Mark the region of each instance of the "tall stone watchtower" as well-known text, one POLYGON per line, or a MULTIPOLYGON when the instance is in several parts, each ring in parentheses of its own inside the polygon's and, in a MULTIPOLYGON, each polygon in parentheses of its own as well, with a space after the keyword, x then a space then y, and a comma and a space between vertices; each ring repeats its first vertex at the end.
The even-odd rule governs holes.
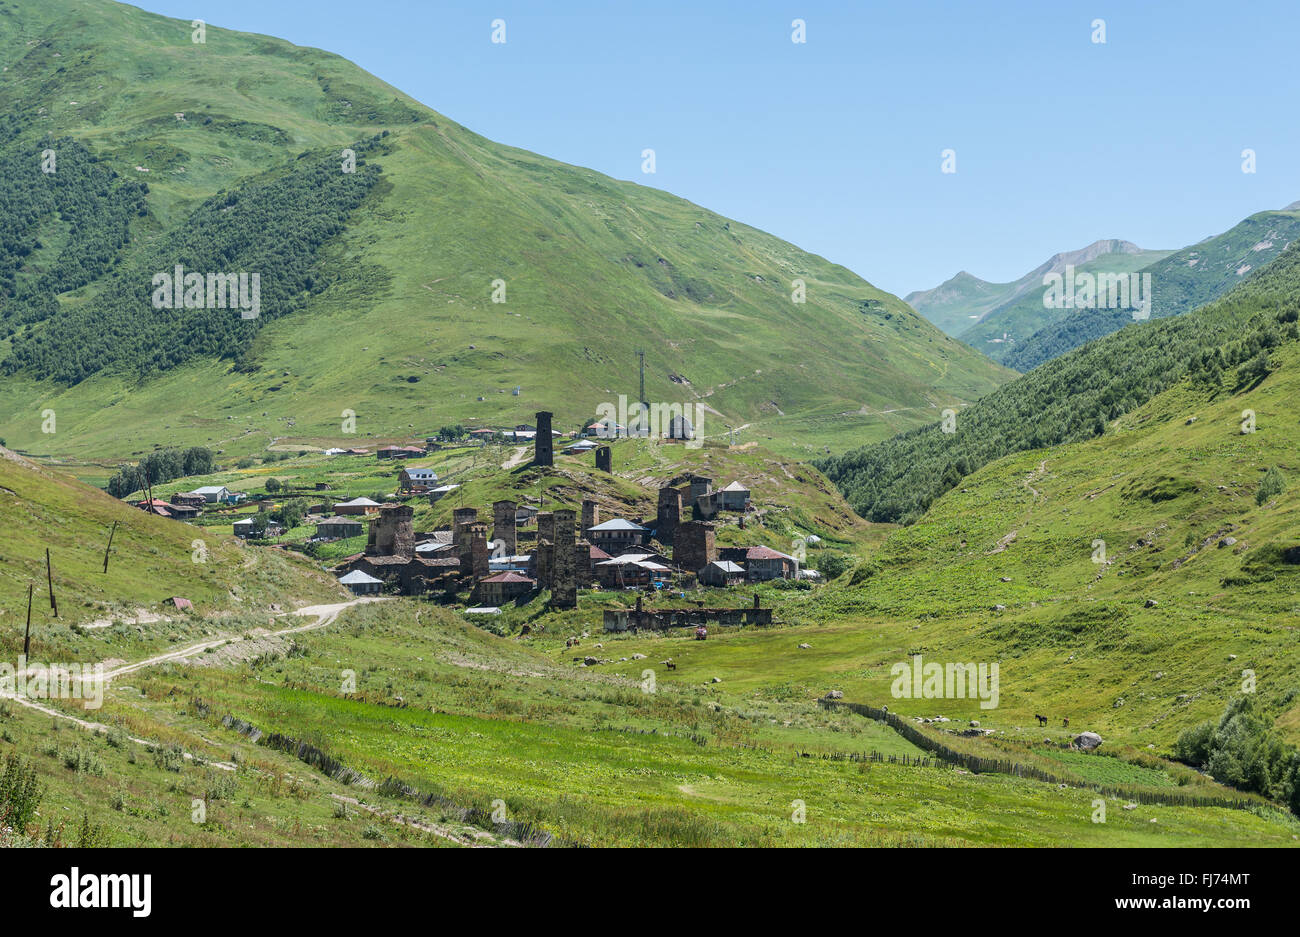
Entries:
POLYGON ((413 509, 410 505, 386 504, 380 507, 379 515, 371 521, 365 554, 373 556, 404 556, 409 557, 414 555, 415 539, 413 529, 413 509))
POLYGON ((516 517, 517 505, 515 501, 501 500, 493 503, 493 536, 495 541, 502 543, 506 556, 514 556, 517 552, 517 534, 516 517))
POLYGON ((536 412, 536 430, 534 464, 540 466, 553 466, 552 413, 547 411, 536 412))
POLYGON ((679 524, 673 544, 673 563, 686 572, 697 573, 717 558, 714 525, 704 521, 689 521, 679 524))

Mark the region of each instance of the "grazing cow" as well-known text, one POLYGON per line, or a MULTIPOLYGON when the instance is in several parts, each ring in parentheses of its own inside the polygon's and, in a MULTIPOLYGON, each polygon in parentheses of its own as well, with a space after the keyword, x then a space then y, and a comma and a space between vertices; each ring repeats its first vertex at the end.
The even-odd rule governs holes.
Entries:
POLYGON ((1046 726, 1049 719, 1045 716, 1040 714, 1035 714, 1035 717, 1038 722, 1040 726, 1046 726))
POLYGON ((1063 722, 1063 727, 1069 728, 1069 721, 1068 717, 1064 717, 1063 722))

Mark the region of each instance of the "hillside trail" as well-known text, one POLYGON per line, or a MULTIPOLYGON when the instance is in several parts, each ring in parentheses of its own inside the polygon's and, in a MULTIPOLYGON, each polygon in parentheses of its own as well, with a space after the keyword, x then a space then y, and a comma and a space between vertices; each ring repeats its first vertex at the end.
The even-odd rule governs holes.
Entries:
POLYGON ((528 446, 517 446, 514 450, 511 456, 504 461, 500 467, 504 470, 509 470, 521 464, 527 460, 528 446))
MULTIPOLYGON (((1022 484, 1032 495, 1035 501, 1046 500, 1041 492, 1033 486, 1032 482, 1046 473, 1046 461, 1044 458, 1039 464, 1037 468, 1026 475, 1022 484)), ((993 548, 985 554, 990 556, 1004 551, 1014 542, 1019 533, 1019 528, 1011 530, 1001 538, 997 542, 993 548)))
POLYGON ((1037 500, 1044 497, 1038 490, 1033 487, 1031 483, 1035 478, 1043 475, 1046 471, 1046 460, 1044 459, 1039 464, 1036 470, 1029 473, 1026 477, 1023 483, 1025 488, 1029 490, 1037 500))
MULTIPOLYGON (((304 607, 293 613, 300 616, 316 616, 316 620, 307 624, 284 629, 273 634, 277 636, 297 633, 322 628, 335 621, 344 609, 357 605, 386 600, 381 597, 364 597, 345 602, 304 607)), ((185 648, 105 671, 102 682, 107 685, 113 678, 160 663, 181 659, 239 638, 231 636, 198 643, 185 648)), ((70 723, 88 731, 108 734, 115 730, 110 726, 73 716, 14 691, 0 689, 0 697, 49 716, 70 723)), ((208 765, 225 771, 234 771, 236 766, 229 762, 207 761, 208 765)), ((127 736, 132 742, 147 747, 157 744, 145 739, 127 736)), ((42 668, 28 668, 27 674, 39 673, 42 668)), ((182 756, 187 760, 192 760, 192 755, 186 751, 182 756)))
MULTIPOLYGON (((507 838, 493 838, 490 833, 471 830, 459 832, 453 828, 408 817, 365 804, 354 798, 331 793, 334 800, 351 805, 393 823, 414 828, 467 847, 518 846, 523 844, 507 838)), ((357 605, 387 600, 381 597, 364 597, 345 602, 310 606, 296 610, 293 614, 300 616, 316 616, 316 621, 275 632, 275 636, 293 634, 323 628, 335 621, 343 610, 357 605)), ((116 730, 112 727, 71 715, 13 691, 0 690, 0 697, 46 715, 72 724, 90 732, 108 734, 116 730)), ((114 677, 139 670, 150 665, 189 657, 228 639, 201 642, 183 649, 106 671, 104 677, 105 685, 114 677)), ((233 773, 238 768, 233 762, 206 760, 205 766, 233 773)), ((148 749, 160 745, 150 740, 128 735, 129 740, 148 749)), ((194 761, 194 756, 189 752, 181 752, 186 761, 194 761)))
MULTIPOLYGON (((261 637, 278 637, 320 629, 334 622, 342 611, 354 606, 388 600, 383 597, 360 597, 346 602, 309 606, 296 610, 292 614, 299 616, 316 616, 316 621, 259 635, 261 637)), ((105 671, 104 678, 105 684, 117 677, 162 663, 184 659, 225 644, 241 639, 237 636, 226 635, 207 640, 173 651, 105 671)))
MULTIPOLYGON (((125 663, 104 671, 102 681, 105 686, 114 679, 158 664, 180 660, 202 653, 206 650, 241 640, 238 635, 226 635, 193 644, 186 647, 131 663, 125 663)), ((304 617, 315 616, 316 621, 263 634, 259 637, 276 637, 320 629, 334 622, 342 611, 353 606, 388 600, 383 597, 361 597, 346 602, 309 606, 297 610, 291 614, 304 617)), ((71 722, 87 729, 108 731, 108 727, 74 717, 44 705, 16 691, 0 690, 0 698, 11 700, 27 707, 71 722)), ((45 668, 28 666, 26 672, 29 676, 41 673, 45 668)))

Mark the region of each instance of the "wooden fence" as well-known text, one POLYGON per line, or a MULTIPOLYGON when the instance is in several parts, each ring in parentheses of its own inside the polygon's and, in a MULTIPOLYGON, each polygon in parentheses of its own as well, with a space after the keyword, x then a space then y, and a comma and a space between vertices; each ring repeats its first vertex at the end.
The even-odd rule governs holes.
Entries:
POLYGON ((1180 790, 1161 790, 1125 788, 1121 786, 1097 784, 1057 775, 1033 765, 1027 765, 1008 758, 991 758, 958 751, 922 731, 899 715, 880 708, 846 701, 822 699, 819 703, 826 709, 843 708, 862 716, 887 724, 913 745, 943 761, 976 773, 996 773, 1094 791, 1105 796, 1128 799, 1136 803, 1199 807, 1222 807, 1236 809, 1248 809, 1269 805, 1265 801, 1224 796, 1205 796, 1190 794, 1180 790))

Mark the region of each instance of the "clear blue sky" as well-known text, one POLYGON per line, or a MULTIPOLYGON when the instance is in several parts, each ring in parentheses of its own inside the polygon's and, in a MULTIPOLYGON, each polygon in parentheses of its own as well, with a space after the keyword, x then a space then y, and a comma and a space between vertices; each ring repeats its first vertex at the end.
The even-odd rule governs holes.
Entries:
POLYGON ((1114 236, 1153 248, 1178 248, 1224 230, 1251 213, 1300 200, 1300 75, 1300 2, 1257 0, 1245 3, 1036 0, 871 3, 755 2, 436 2, 413 0, 143 0, 143 6, 159 13, 282 38, 339 53, 459 123, 493 139, 672 192, 840 262, 895 294, 933 286, 962 269, 989 280, 1015 279, 1055 253, 1114 236), (657 174, 641 173, 641 150, 656 149, 657 174), (940 173, 941 150, 955 149, 957 173, 940 173), (492 19, 506 20, 506 44, 490 42, 492 19), (807 21, 807 43, 790 42, 794 18, 807 21), (1258 172, 1242 173, 1241 151, 1256 150, 1258 172), (1092 21, 1105 19, 1107 44, 1092 43, 1092 21))

